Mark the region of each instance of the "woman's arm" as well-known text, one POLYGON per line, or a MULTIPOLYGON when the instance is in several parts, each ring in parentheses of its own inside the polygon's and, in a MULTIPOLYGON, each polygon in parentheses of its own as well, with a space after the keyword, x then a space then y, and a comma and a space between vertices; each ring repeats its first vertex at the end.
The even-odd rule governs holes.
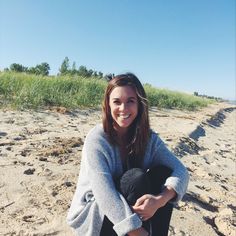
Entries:
POLYGON ((162 202, 162 206, 165 206, 168 202, 176 197, 176 193, 174 189, 169 186, 166 186, 162 192, 160 194, 156 196, 157 202, 157 206, 159 209, 158 204, 158 202, 162 202))
POLYGON ((114 151, 111 145, 102 137, 89 137, 85 142, 83 150, 83 157, 85 161, 87 176, 93 194, 96 202, 102 214, 106 215, 110 221, 114 224, 114 230, 120 235, 124 235, 133 230, 141 227, 142 222, 136 213, 133 213, 130 207, 125 199, 117 190, 114 183, 112 174, 114 170, 112 169, 117 168, 116 164, 114 151))
POLYGON ((166 190, 171 189, 175 191, 176 195, 176 197, 172 199, 172 202, 176 202, 182 199, 187 189, 188 184, 189 180, 189 176, 188 172, 186 168, 180 160, 169 150, 165 144, 159 137, 157 134, 153 133, 152 136, 152 149, 151 153, 152 159, 152 165, 156 166, 157 165, 163 165, 170 168, 172 171, 171 176, 167 178, 165 183, 164 186, 168 189, 166 190))
POLYGON ((143 221, 145 221, 152 217, 158 209, 164 206, 172 199, 176 196, 176 192, 170 187, 167 186, 161 193, 157 195, 147 194, 144 195, 138 199, 137 200, 134 206, 132 206, 134 212, 141 216, 143 221))
POLYGON ((185 193, 187 188, 189 177, 187 170, 183 164, 171 153, 161 139, 157 135, 157 134, 152 133, 152 146, 151 151, 149 154, 152 161, 150 161, 152 164, 150 168, 154 167, 158 165, 163 165, 170 168, 172 171, 171 176, 168 177, 163 185, 163 189, 161 193, 157 195, 147 194, 144 195, 137 200, 134 206, 132 206, 134 212, 141 216, 144 221, 150 218, 155 214, 156 210, 166 205, 170 201, 175 202, 181 199, 185 193))

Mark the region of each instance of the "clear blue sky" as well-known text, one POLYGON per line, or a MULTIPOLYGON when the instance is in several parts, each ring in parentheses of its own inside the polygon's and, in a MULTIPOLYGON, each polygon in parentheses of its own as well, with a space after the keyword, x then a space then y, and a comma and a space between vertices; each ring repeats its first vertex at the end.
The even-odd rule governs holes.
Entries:
POLYGON ((142 83, 149 83, 156 87, 193 93, 195 91, 204 94, 222 97, 228 99, 235 99, 235 75, 236 71, 235 52, 235 0, 99 0, 0 0, 0 71, 16 62, 28 67, 45 62, 49 63, 51 69, 50 74, 56 74, 63 60, 67 56, 70 60, 71 66, 74 60, 78 68, 81 64, 88 68, 106 73, 121 73, 129 71, 135 73, 140 79, 142 83))

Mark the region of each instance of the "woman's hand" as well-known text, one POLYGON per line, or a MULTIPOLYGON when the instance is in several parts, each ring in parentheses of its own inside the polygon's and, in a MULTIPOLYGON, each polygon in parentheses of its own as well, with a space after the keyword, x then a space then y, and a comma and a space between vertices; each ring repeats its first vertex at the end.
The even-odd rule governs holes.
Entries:
POLYGON ((141 197, 138 199, 137 200, 134 206, 132 206, 133 211, 138 214, 143 221, 145 221, 151 218, 159 208, 164 207, 167 202, 176 196, 176 192, 171 188, 170 187, 166 187, 163 192, 156 196, 150 194, 146 194, 141 197))
POLYGON ((143 222, 144 221, 145 221, 152 217, 155 214, 156 210, 165 205, 165 202, 164 202, 162 197, 158 195, 159 196, 155 196, 150 194, 145 194, 137 200, 134 206, 132 206, 133 211, 139 215, 143 222))

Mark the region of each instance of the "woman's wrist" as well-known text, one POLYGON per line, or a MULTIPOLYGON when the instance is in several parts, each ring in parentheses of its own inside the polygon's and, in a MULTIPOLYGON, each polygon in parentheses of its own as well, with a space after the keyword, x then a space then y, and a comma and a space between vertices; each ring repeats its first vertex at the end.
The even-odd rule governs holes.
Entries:
POLYGON ((156 196, 158 203, 159 201, 158 205, 164 206, 171 200, 176 197, 177 194, 174 189, 168 186, 166 186, 164 190, 158 195, 156 196))

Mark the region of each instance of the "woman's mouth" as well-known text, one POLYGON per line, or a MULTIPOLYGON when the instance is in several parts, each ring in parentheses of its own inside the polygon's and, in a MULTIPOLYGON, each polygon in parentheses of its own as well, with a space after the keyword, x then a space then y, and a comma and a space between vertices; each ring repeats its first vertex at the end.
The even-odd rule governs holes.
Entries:
POLYGON ((123 119, 127 119, 132 115, 130 114, 124 114, 126 115, 122 114, 119 114, 118 116, 123 119))

